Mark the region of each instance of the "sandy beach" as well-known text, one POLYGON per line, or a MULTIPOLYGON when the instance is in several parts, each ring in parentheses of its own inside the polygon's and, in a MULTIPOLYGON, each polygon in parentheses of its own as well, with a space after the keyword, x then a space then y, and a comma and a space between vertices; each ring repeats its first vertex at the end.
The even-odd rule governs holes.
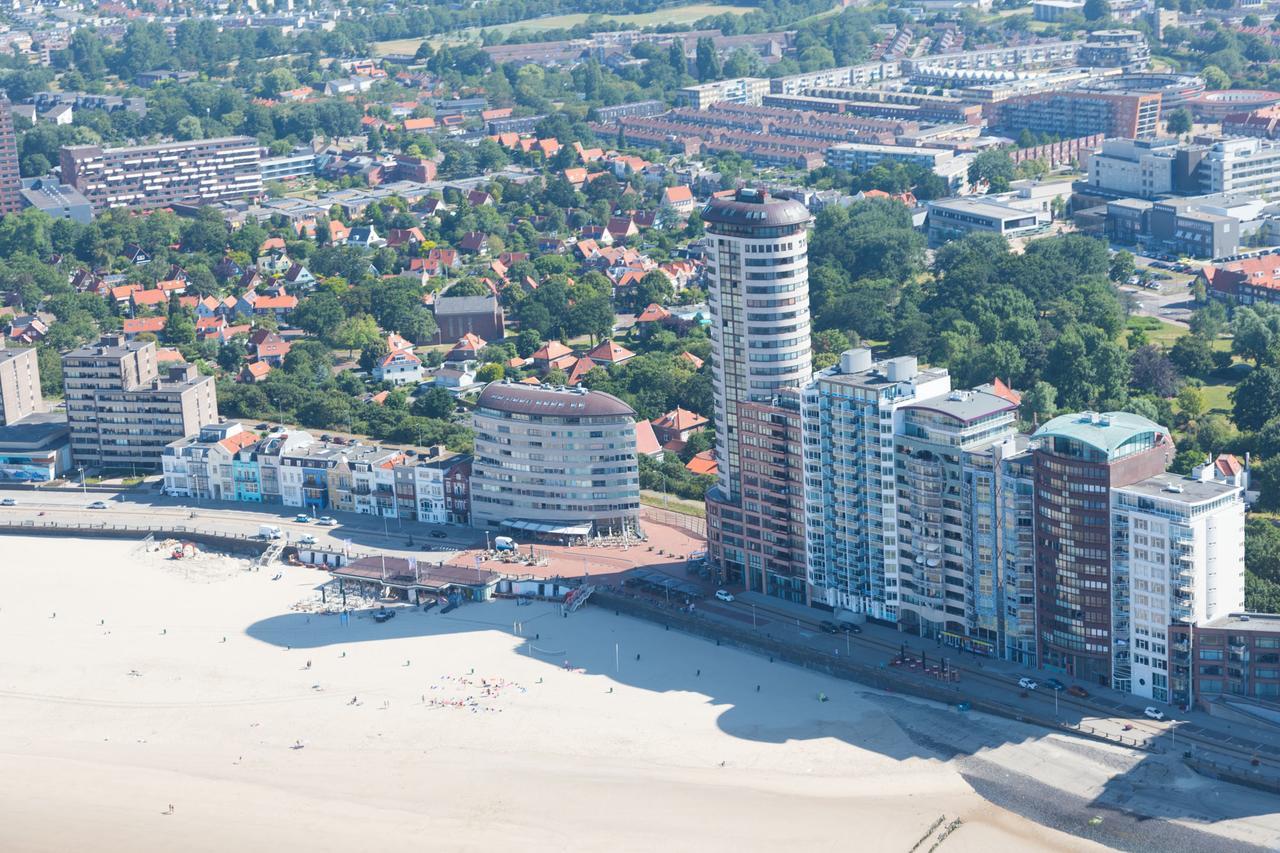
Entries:
MULTIPOLYGON (((967 769, 921 741, 920 730, 964 740, 987 727, 1005 740, 982 754, 994 778, 1034 767, 1043 782, 1059 777, 1085 800, 1132 760, 1126 751, 1094 744, 1095 775, 1058 760, 1076 747, 1069 738, 883 695, 592 608, 562 618, 556 605, 469 604, 447 615, 404 608, 387 623, 305 613, 325 576, 308 569, 277 567, 247 572, 248 561, 216 556, 173 562, 129 542, 6 538, 0 569, 0 753, 0 850, 352 850, 354 845, 416 845, 435 850, 653 850, 911 850, 941 820, 960 821, 941 850, 1040 849, 1081 851, 1097 844, 1008 812, 975 791, 967 769)), ((1086 835, 1090 809, 1064 807, 1060 827, 1086 835)))

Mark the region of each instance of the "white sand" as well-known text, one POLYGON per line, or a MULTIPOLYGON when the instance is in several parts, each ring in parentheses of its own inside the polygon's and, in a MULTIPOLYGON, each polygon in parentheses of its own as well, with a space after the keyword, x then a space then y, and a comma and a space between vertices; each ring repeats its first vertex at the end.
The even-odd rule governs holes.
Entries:
POLYGON ((939 816, 964 819, 942 850, 1083 849, 1092 845, 1025 820, 981 800, 949 764, 923 756, 868 691, 587 607, 563 620, 552 605, 469 604, 447 616, 404 610, 386 624, 296 612, 323 576, 303 568, 246 572, 241 561, 206 557, 189 566, 138 553, 133 542, 5 538, 0 571, 0 850, 16 851, 377 849, 488 850, 909 850, 939 816), (539 647, 567 654, 530 658, 511 628, 518 618, 539 647), (490 697, 461 677, 505 682, 490 697), (473 696, 482 710, 433 705, 473 696), (564 656, 587 673, 563 670, 564 656))

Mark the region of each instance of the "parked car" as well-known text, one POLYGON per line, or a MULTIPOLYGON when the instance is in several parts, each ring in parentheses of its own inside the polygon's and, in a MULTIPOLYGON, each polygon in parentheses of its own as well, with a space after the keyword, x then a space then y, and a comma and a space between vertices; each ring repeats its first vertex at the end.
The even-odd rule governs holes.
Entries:
POLYGON ((1066 686, 1061 682, 1053 677, 1044 682, 1045 686, 1056 691, 1063 690, 1066 686))
POLYGON ((259 431, 266 431, 270 429, 270 425, 264 422, 257 424, 256 429, 259 431))
POLYGON ((447 533, 443 531, 437 530, 432 530, 429 535, 434 538, 441 539, 447 538, 447 533))
POLYGON ((830 634, 835 634, 840 631, 839 626, 833 622, 828 620, 824 620, 819 623, 818 627, 822 632, 830 634))
POLYGON ((97 509, 99 510, 108 508, 106 503, 100 500, 90 503, 88 506, 89 509, 97 509))
POLYGON ((309 515, 300 513, 296 515, 294 521, 301 523, 308 523, 312 520, 309 515))
POLYGON ((315 537, 309 534, 306 534, 298 538, 297 542, 301 545, 314 545, 317 541, 315 537))
POLYGON ((1161 721, 1165 720, 1165 715, 1163 711, 1153 706, 1149 706, 1144 709, 1144 715, 1149 718, 1154 720, 1161 721))
POLYGON ((7 497, 0 501, 0 506, 16 506, 17 504, 16 500, 11 497, 7 497))
POLYGON ((732 594, 725 590, 722 589, 715 592, 715 598, 721 601, 728 602, 732 602, 735 600, 732 594))
POLYGON ((853 634, 861 634, 862 630, 861 626, 850 622, 840 622, 839 626, 842 631, 853 634))
POLYGON ((1090 695, 1087 690, 1077 685, 1073 685, 1067 688, 1068 694, 1080 698, 1086 698, 1090 695))
POLYGON ((321 516, 317 521, 318 524, 322 526, 335 526, 337 523, 336 519, 329 516, 321 516))
POLYGON ((1020 677, 1018 684, 1020 688, 1028 690, 1034 690, 1038 688, 1037 682, 1027 677, 1020 677))

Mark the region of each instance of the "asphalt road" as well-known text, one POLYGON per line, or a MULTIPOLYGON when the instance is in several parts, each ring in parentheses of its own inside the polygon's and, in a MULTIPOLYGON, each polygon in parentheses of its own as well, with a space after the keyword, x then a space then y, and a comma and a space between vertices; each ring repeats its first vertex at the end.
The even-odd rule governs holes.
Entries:
MULTIPOLYGON (((1225 759, 1239 766, 1259 758, 1261 771, 1280 774, 1280 737, 1264 728, 1226 722, 1202 712, 1172 712, 1171 707, 1149 702, 1099 686, 1080 683, 1091 695, 1085 700, 1048 688, 1044 682, 1055 674, 1028 670, 1008 662, 978 657, 882 626, 865 623, 860 634, 827 634, 817 628, 824 616, 803 614, 787 605, 762 600, 763 596, 749 595, 728 603, 712 600, 697 604, 704 615, 731 621, 740 627, 751 625, 775 639, 793 642, 872 665, 890 664, 907 645, 909 658, 918 659, 922 651, 931 666, 946 657, 948 669, 958 669, 957 698, 965 696, 998 702, 1011 708, 1025 708, 1029 716, 1087 726, 1105 734, 1143 742, 1167 752, 1192 750, 1203 757, 1225 759), (1168 715, 1163 722, 1144 717, 1143 707, 1153 703, 1168 715), (1028 676, 1040 685, 1036 690, 1023 690, 1017 685, 1020 676, 1028 676)), ((917 668, 904 668, 920 679, 938 680, 917 668)), ((1063 675, 1057 676, 1067 687, 1077 682, 1063 675)))
POLYGON ((167 497, 148 486, 115 493, 0 489, 0 498, 12 498, 17 506, 0 506, 0 519, 141 525, 163 522, 212 532, 256 536, 261 523, 278 525, 291 542, 308 533, 324 546, 340 550, 349 539, 353 551, 405 555, 426 550, 453 551, 485 545, 484 532, 460 525, 436 525, 350 513, 328 511, 338 524, 329 526, 295 520, 300 508, 264 505, 258 510, 247 509, 245 503, 221 502, 189 502, 185 499, 167 497), (108 508, 99 510, 87 509, 95 501, 103 501, 108 508))

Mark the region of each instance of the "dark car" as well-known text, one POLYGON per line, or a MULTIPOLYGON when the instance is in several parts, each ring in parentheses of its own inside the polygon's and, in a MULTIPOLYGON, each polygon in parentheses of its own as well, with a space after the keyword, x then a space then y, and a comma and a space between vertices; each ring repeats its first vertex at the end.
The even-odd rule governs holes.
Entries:
POLYGON ((825 633, 832 634, 838 633, 840 630, 839 626, 833 622, 824 620, 818 624, 818 629, 825 633))
POLYGON ((387 621, 390 619, 395 617, 396 613, 393 611, 383 609, 373 614, 374 622, 382 623, 387 621))
POLYGON ((1080 698, 1088 698, 1089 694, 1087 690, 1077 685, 1072 685, 1067 690, 1068 694, 1080 698))
POLYGON ((270 425, 266 423, 260 423, 256 425, 256 429, 260 431, 265 431, 270 429, 270 425))
POLYGON ((862 627, 853 623, 846 622, 842 622, 838 625, 843 632, 854 634, 862 634, 862 627))
POLYGON ((1044 685, 1049 688, 1056 691, 1065 689, 1065 685, 1060 681, 1053 678, 1044 680, 1044 685))
POLYGON ((429 535, 434 538, 441 539, 447 538, 447 534, 443 531, 437 530, 432 530, 429 535))

